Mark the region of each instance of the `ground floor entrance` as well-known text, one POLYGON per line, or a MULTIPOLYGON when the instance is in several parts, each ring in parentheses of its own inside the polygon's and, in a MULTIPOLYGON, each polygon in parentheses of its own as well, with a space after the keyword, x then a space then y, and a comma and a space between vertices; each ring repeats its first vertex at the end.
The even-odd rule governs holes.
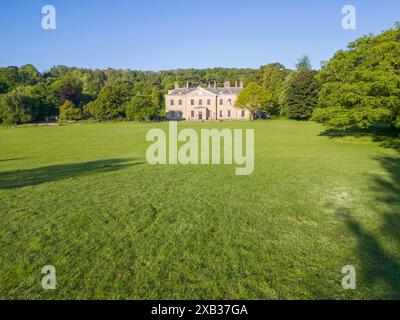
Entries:
POLYGON ((190 119, 193 120, 203 121, 204 120, 211 120, 211 111, 207 108, 204 107, 200 108, 195 108, 190 111, 190 119))

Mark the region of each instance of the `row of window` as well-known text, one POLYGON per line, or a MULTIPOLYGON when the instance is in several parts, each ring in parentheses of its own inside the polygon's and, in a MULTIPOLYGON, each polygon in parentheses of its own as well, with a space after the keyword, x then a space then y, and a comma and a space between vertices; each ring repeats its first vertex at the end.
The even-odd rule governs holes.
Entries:
MULTIPOLYGON (((170 101, 171 106, 173 106, 175 105, 175 101, 176 100, 172 99, 170 101)), ((211 99, 207 99, 206 101, 207 105, 211 105, 211 99)), ((201 99, 199 99, 198 102, 199 105, 203 105, 203 100, 201 99)), ((191 105, 193 105, 195 104, 195 100, 193 99, 191 99, 190 102, 191 105)), ((178 101, 178 105, 182 105, 182 101, 180 98, 178 101)), ((220 99, 219 102, 220 105, 223 105, 223 99, 220 99)), ((232 100, 230 99, 228 99, 228 104, 230 105, 232 104, 232 100)))
MULTIPOLYGON (((171 106, 174 106, 174 102, 175 102, 172 98, 170 102, 171 106)), ((182 105, 182 101, 180 98, 178 101, 178 105, 182 105)))
MULTIPOLYGON (((194 110, 191 110, 191 118, 194 118, 195 117, 195 113, 194 110)), ((241 116, 242 118, 245 117, 245 111, 243 110, 241 110, 241 116)), ((231 110, 228 110, 227 115, 228 118, 232 117, 231 116, 231 110)), ((219 115, 219 117, 223 117, 223 112, 224 111, 220 110, 219 115)), ((200 119, 200 114, 202 114, 201 110, 199 113, 199 117, 200 119)))

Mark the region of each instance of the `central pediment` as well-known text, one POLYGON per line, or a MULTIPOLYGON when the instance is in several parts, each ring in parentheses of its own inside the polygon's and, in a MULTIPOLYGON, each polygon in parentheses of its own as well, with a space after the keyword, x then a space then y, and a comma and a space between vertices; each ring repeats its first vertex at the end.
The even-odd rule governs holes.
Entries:
POLYGON ((187 96, 199 96, 197 97, 206 96, 215 96, 217 95, 206 88, 199 87, 194 90, 188 93, 187 96))

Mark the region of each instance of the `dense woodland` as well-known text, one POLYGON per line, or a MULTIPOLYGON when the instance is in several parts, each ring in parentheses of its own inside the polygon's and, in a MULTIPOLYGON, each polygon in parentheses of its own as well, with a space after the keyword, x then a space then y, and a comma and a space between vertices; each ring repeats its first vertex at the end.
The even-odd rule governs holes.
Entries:
POLYGON ((247 108, 254 114, 264 114, 270 117, 286 117, 291 119, 304 120, 312 119, 316 121, 323 122, 336 129, 346 129, 352 127, 368 128, 377 124, 385 124, 396 128, 400 128, 400 23, 394 27, 376 36, 372 35, 364 36, 349 44, 347 50, 340 50, 328 61, 324 63, 320 71, 312 70, 309 59, 306 55, 299 59, 295 69, 291 70, 278 63, 268 64, 257 69, 214 68, 210 69, 183 69, 153 72, 149 71, 115 70, 95 70, 61 66, 56 66, 47 71, 41 73, 32 65, 0 68, 0 122, 4 125, 15 125, 23 123, 52 121, 94 119, 99 121, 122 120, 155 120, 164 118, 163 94, 174 87, 176 81, 182 86, 189 82, 190 86, 205 85, 214 80, 221 87, 226 79, 232 82, 243 81, 245 86, 237 100, 237 107, 247 108))

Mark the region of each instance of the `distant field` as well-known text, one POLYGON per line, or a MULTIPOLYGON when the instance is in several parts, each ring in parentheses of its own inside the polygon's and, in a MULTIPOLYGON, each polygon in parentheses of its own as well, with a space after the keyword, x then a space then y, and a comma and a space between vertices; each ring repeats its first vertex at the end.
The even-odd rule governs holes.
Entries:
POLYGON ((316 123, 275 120, 271 121, 197 123, 179 124, 180 127, 207 128, 255 128, 255 169, 251 176, 234 176, 235 165, 167 165, 151 166, 146 163, 146 132, 153 127, 167 128, 167 123, 147 124, 124 123, 0 129, 0 299, 38 298, 183 299, 278 299, 400 298, 400 171, 399 140, 384 137, 354 136, 334 137, 321 134, 325 129, 316 123), (41 286, 41 267, 54 264, 57 274, 57 290, 43 290, 41 286), (343 290, 341 268, 349 264, 354 265, 357 272, 357 290, 343 290))

